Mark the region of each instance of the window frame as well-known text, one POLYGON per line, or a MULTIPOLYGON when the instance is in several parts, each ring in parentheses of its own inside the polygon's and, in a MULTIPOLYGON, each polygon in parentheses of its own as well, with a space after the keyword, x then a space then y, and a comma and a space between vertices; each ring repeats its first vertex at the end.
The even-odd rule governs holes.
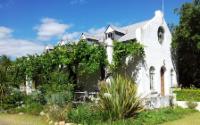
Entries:
POLYGON ((150 86, 150 90, 153 91, 155 90, 154 82, 155 80, 154 81, 155 77, 155 67, 151 66, 149 70, 149 74, 150 86))

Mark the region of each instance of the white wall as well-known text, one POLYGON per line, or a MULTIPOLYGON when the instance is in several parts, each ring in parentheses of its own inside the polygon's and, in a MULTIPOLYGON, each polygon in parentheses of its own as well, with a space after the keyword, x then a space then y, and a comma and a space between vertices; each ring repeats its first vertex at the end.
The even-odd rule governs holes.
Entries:
MULTIPOLYGON (((174 69, 172 64, 170 48, 171 48, 171 38, 172 40, 171 34, 167 25, 164 19, 161 11, 156 11, 154 17, 142 27, 138 28, 136 31, 136 37, 139 42, 144 45, 145 55, 145 63, 140 65, 140 69, 138 73, 138 77, 136 78, 136 82, 138 86, 138 94, 143 97, 148 95, 151 93, 150 88, 149 69, 152 65, 153 66, 155 67, 154 86, 155 89, 160 95, 161 91, 161 85, 160 70, 163 65, 165 65, 166 69, 165 76, 164 74, 165 84, 165 95, 168 96, 170 95, 171 79, 170 73, 171 69, 174 69), (158 41, 157 32, 160 25, 164 28, 165 32, 164 40, 162 44, 161 45, 158 41)), ((113 58, 113 41, 109 38, 105 40, 105 42, 107 46, 106 50, 107 50, 108 61, 111 65, 113 58)), ((174 72, 173 84, 177 85, 176 75, 174 72)), ((112 29, 108 28, 107 32, 112 29)))
MULTIPOLYGON (((183 108, 188 108, 187 103, 187 101, 177 101, 176 100, 175 105, 179 106, 183 108)), ((200 111, 200 102, 192 102, 197 104, 197 107, 195 109, 199 111, 200 111)))
POLYGON ((112 39, 108 38, 105 40, 105 41, 107 48, 106 46, 106 51, 109 64, 111 64, 113 60, 113 43, 112 39))
MULTIPOLYGON (((138 86, 138 92, 142 95, 144 96, 150 93, 150 87, 149 72, 149 68, 152 66, 156 67, 155 68, 155 73, 154 82, 155 90, 159 93, 161 93, 161 85, 160 70, 164 63, 165 62, 166 71, 164 76, 165 82, 165 94, 166 96, 170 95, 171 79, 170 73, 171 69, 174 69, 172 64, 170 48, 171 42, 171 34, 166 23, 163 19, 162 17, 163 17, 161 12, 157 11, 154 18, 153 18, 144 26, 140 29, 141 34, 137 33, 138 35, 137 39, 144 45, 145 55, 146 66, 141 68, 140 74, 137 80, 138 86), (157 33, 159 26, 163 26, 165 33, 164 40, 162 44, 161 45, 158 41, 157 33)), ((176 78, 175 73, 174 74, 173 83, 177 85, 176 78)))

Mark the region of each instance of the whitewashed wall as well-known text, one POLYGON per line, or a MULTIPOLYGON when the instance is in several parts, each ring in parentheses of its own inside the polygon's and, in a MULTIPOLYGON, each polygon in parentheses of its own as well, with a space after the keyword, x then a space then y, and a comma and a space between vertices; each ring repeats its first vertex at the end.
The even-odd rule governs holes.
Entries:
MULTIPOLYGON (((155 91, 158 92, 158 97, 161 92, 161 82, 160 71, 162 66, 165 65, 166 69, 164 77, 165 82, 165 96, 170 96, 170 88, 177 85, 176 73, 174 71, 173 82, 172 84, 171 81, 171 69, 173 69, 174 70, 172 62, 170 49, 171 47, 172 37, 168 27, 163 17, 163 15, 161 11, 156 11, 154 17, 143 26, 137 29, 136 30, 136 38, 140 43, 144 45, 145 55, 145 63, 140 65, 140 69, 138 72, 137 78, 135 79, 138 86, 138 95, 145 97, 151 93, 150 86, 149 70, 151 66, 155 66, 154 85, 155 91), (164 40, 162 44, 159 43, 157 34, 159 26, 161 26, 164 28, 165 32, 164 40)), ((113 44, 112 40, 108 38, 108 39, 104 40, 107 45, 107 51, 108 61, 111 65, 113 57, 113 44)), ((114 30, 108 28, 106 32, 109 32, 114 30)))
MULTIPOLYGON (((137 80, 138 86, 138 91, 142 96, 146 96, 147 95, 151 92, 150 89, 149 69, 152 66, 156 67, 155 68, 154 83, 155 90, 159 93, 161 93, 161 84, 160 71, 161 67, 165 64, 162 62, 165 62, 166 71, 165 74, 165 95, 168 96, 170 95, 171 79, 170 73, 171 69, 174 69, 172 64, 170 48, 171 42, 171 34, 167 25, 163 18, 161 11, 156 11, 154 16, 146 25, 141 28, 137 30, 137 38, 139 42, 139 39, 142 45, 143 43, 146 57, 145 58, 146 65, 142 67, 140 73, 139 71, 139 76, 137 80), (161 45, 158 41, 157 32, 160 25, 164 28, 165 32, 164 40, 162 44, 161 45)), ((174 72, 173 84, 177 84, 176 76, 174 72)))

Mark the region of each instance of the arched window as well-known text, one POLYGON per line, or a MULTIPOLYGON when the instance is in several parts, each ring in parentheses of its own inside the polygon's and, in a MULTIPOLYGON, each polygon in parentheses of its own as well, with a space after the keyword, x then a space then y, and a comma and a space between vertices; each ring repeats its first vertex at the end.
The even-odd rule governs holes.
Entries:
POLYGON ((154 90, 154 79, 155 73, 155 69, 152 65, 149 70, 150 82, 150 90, 154 90))
POLYGON ((174 71, 172 68, 170 71, 171 83, 171 87, 174 87, 173 83, 174 71))
POLYGON ((158 29, 158 30, 157 34, 159 43, 162 44, 164 40, 164 34, 165 32, 163 27, 161 25, 158 29))

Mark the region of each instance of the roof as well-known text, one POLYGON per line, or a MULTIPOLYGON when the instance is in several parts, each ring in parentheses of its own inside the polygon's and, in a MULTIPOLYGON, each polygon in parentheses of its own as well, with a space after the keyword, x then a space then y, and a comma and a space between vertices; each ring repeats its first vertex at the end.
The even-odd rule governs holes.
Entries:
POLYGON ((100 39, 96 36, 91 34, 85 33, 81 34, 85 36, 84 37, 87 39, 98 40, 100 39))
MULTIPOLYGON (((112 25, 107 26, 110 27, 115 31, 125 34, 126 34, 126 31, 123 29, 119 27, 112 25)), ((108 28, 107 27, 107 29, 108 29, 108 28)))
POLYGON ((95 34, 83 33, 81 34, 84 35, 85 38, 88 39, 96 40, 100 42, 103 42, 104 38, 105 40, 105 35, 102 31, 102 33, 95 34))
MULTIPOLYGON (((125 34, 120 38, 117 40, 121 42, 125 41, 130 40, 137 38, 136 37, 136 30, 141 27, 145 25, 145 24, 150 21, 148 20, 146 21, 145 21, 137 23, 122 27, 118 27, 113 25, 109 25, 112 29, 116 31, 125 34)), ((105 33, 103 32, 101 33, 100 33, 92 35, 88 33, 83 33, 86 38, 86 39, 90 39, 97 40, 100 42, 103 42, 105 38, 105 33)))
POLYGON ((118 41, 124 41, 131 40, 136 38, 136 30, 141 27, 145 25, 148 21, 143 21, 145 22, 141 22, 134 24, 123 27, 121 28, 127 32, 127 34, 120 38, 118 41))

